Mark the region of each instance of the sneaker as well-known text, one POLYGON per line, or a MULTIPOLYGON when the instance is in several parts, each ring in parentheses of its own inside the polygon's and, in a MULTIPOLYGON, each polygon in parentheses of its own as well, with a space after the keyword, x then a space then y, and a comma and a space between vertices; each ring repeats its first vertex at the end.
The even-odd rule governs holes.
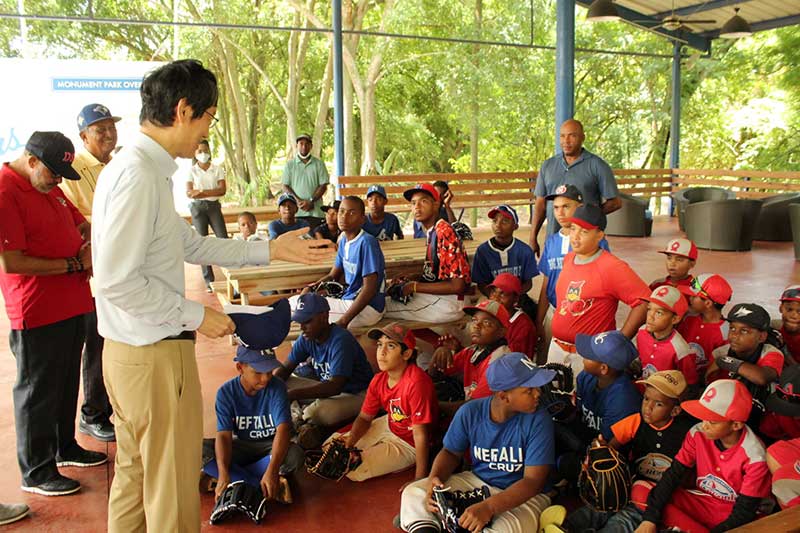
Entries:
POLYGON ((78 481, 68 478, 59 474, 54 478, 38 485, 30 486, 22 485, 21 490, 28 492, 45 496, 59 496, 72 494, 80 490, 81 486, 78 481))
POLYGON ((29 513, 29 507, 24 504, 0 504, 0 525, 10 524, 24 518, 29 513))
POLYGON ((87 450, 75 445, 75 448, 63 456, 56 456, 56 463, 58 467, 91 467, 101 465, 108 461, 108 457, 104 453, 87 450))
POLYGON ((97 440, 104 442, 111 442, 115 441, 115 430, 113 424, 109 421, 94 423, 90 423, 81 415, 79 422, 79 432, 89 435, 97 440))

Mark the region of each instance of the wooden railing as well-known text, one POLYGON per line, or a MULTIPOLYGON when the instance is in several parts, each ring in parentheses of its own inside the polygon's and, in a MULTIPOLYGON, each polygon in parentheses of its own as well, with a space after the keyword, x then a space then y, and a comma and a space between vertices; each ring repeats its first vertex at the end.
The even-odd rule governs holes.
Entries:
POLYGON ((709 186, 730 189, 736 192, 737 197, 746 198, 759 198, 784 193, 800 192, 800 172, 794 171, 727 170, 719 169, 671 169, 674 176, 672 180, 673 190, 678 190, 691 186, 709 186))

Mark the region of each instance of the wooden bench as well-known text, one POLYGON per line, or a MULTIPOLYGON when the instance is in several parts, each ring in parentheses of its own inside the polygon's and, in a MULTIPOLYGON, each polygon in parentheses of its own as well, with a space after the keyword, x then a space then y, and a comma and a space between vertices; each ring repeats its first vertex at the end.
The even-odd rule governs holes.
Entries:
MULTIPOLYGON (((269 206, 231 206, 222 208, 222 213, 226 224, 237 223, 239 215, 247 210, 256 216, 258 222, 263 222, 279 218, 277 206, 271 205, 269 206)), ((181 212, 179 214, 186 220, 191 223, 191 213, 181 212)))
POLYGON ((757 520, 743 526, 730 530, 730 533, 761 533, 770 532, 793 533, 800 532, 800 506, 795 506, 757 520))

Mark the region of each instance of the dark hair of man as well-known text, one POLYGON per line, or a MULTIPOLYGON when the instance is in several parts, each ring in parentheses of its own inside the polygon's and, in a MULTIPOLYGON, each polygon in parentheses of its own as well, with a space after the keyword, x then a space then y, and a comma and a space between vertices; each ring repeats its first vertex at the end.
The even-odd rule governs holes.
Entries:
POLYGON ((365 206, 364 202, 361 198, 357 196, 351 195, 352 196, 348 196, 344 197, 342 201, 347 200, 356 203, 359 207, 361 211, 361 214, 365 214, 365 206))
POLYGON ((208 140, 209 139, 204 139, 198 142, 199 145, 204 145, 210 149, 210 144, 208 140))
POLYGON ((196 60, 189 59, 170 62, 146 74, 141 85, 140 92, 142 103, 140 114, 140 123, 149 122, 157 126, 164 127, 172 126, 175 118, 175 109, 180 99, 185 98, 192 109, 194 120, 200 117, 210 108, 216 106, 218 98, 218 89, 215 75, 196 60))
POLYGON ((255 223, 257 222, 256 216, 253 213, 248 211, 243 211, 239 216, 240 218, 243 217, 247 218, 250 222, 255 223))
POLYGON ((436 187, 443 189, 444 191, 448 191, 449 190, 449 186, 447 182, 446 181, 438 180, 433 183, 433 186, 436 187))

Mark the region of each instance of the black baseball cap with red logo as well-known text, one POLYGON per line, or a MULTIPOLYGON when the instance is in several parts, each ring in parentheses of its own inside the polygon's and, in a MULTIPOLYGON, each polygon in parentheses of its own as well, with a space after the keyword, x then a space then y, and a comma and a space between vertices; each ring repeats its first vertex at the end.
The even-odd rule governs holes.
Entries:
POLYGON ((73 143, 65 136, 59 132, 40 132, 38 131, 33 133, 27 142, 25 149, 30 153, 35 156, 55 175, 71 180, 80 180, 80 175, 71 167, 75 157, 75 151, 73 143))

